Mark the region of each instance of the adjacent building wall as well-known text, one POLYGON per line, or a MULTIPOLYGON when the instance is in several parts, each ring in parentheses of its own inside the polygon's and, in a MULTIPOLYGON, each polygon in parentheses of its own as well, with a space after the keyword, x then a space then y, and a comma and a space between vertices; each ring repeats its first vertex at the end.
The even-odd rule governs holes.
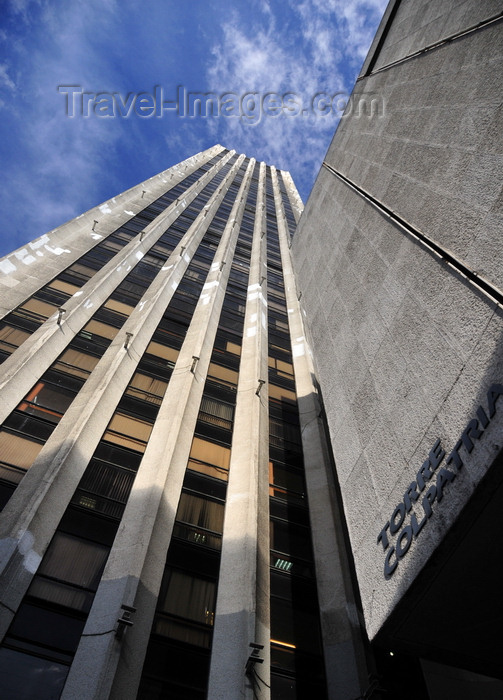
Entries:
POLYGON ((374 637, 448 530, 503 445, 503 399, 497 400, 498 390, 487 396, 493 383, 503 383, 503 349, 501 222, 502 122, 501 75, 502 37, 501 2, 435 2, 404 0, 390 3, 300 221, 292 249, 317 363, 369 636, 374 637), (432 476, 422 484, 415 476, 424 463, 432 476), (377 537, 394 514, 394 535, 386 528, 378 545, 377 537), (408 500, 403 496, 413 481, 417 483, 408 500), (383 568, 388 554, 388 579, 383 568))

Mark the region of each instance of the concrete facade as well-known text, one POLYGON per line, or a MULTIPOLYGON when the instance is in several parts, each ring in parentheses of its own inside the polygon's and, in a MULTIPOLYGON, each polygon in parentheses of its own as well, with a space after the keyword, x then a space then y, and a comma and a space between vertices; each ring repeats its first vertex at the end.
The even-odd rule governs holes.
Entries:
POLYGON ((0 495, 6 504, 0 516, 0 662, 5 700, 68 700, 235 700, 277 700, 383 698, 387 700, 491 700, 502 695, 499 571, 503 531, 503 258, 500 241, 502 226, 502 7, 496 0, 391 0, 304 211, 290 175, 217 145, 127 191, 0 260, 1 310, 0 495), (57 306, 55 292, 72 288, 67 272, 108 241, 115 252, 57 306), (49 304, 50 311, 34 325, 31 298, 49 304), (99 340, 108 321, 113 331, 99 340))
MULTIPOLYGON (((456 548, 446 533, 458 532, 458 541, 468 541, 466 505, 477 500, 503 445, 503 401, 498 398, 503 385, 502 184, 502 8, 500 2, 435 2, 405 0, 390 3, 330 147, 297 229, 292 251, 323 397, 369 639, 399 640, 418 656, 428 656, 426 646, 438 644, 439 658, 497 676, 495 661, 482 638, 495 639, 487 629, 457 643, 454 607, 443 624, 451 626, 451 634, 426 635, 418 613, 413 624, 403 611, 405 604, 429 614, 420 606, 419 582, 438 580, 455 589, 454 581, 439 572, 456 548), (401 624, 393 617, 403 601, 401 624)), ((473 566, 473 586, 463 586, 466 595, 477 596, 479 564, 464 550, 465 567, 473 566)), ((498 539, 501 524, 491 520, 491 531, 498 539)), ((495 604, 486 576, 487 597, 495 604)), ((467 608, 458 601, 458 616, 467 608)), ((490 616, 490 607, 477 615, 490 616)), ((429 598, 430 612, 438 609, 429 598)))
POLYGON ((121 698, 291 698, 356 696, 365 691, 368 673, 326 440, 291 259, 291 236, 303 206, 289 175, 216 145, 91 211, 0 261, 2 283, 8 291, 0 329, 3 369, 0 437, 7 452, 0 457, 0 487, 10 489, 0 519, 0 663, 7 698, 121 698), (76 289, 82 268, 93 275, 57 308, 53 291, 76 289), (183 585, 167 596, 166 589, 176 575, 197 591, 185 600, 183 585), (47 319, 34 326, 30 298, 39 300, 47 319), (229 453, 228 468, 212 464, 214 450, 229 453), (112 250, 108 261, 89 269, 91 257, 112 250), (208 593, 201 613, 198 596, 219 584, 214 603, 208 593), (214 509, 225 507, 220 531, 214 509), (195 459, 194 443, 205 446, 195 459), (98 338, 109 329, 108 344, 98 338), (134 292, 136 303, 123 301, 134 292), (120 322, 110 311, 122 311, 120 322), (26 451, 36 449, 30 463, 26 451))

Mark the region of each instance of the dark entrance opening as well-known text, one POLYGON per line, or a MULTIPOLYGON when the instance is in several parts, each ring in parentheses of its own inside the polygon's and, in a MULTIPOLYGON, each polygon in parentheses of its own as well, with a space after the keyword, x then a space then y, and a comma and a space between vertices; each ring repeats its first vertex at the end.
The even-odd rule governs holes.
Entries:
POLYGON ((373 643, 381 684, 387 690, 381 695, 388 700, 444 700, 451 697, 457 700, 496 700, 503 696, 503 450, 498 456, 455 523, 391 615, 373 643))

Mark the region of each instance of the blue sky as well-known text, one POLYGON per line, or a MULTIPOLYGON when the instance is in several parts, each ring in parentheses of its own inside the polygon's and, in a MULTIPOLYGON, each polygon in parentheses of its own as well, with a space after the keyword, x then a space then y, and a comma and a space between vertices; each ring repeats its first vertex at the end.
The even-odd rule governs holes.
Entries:
POLYGON ((1 166, 0 208, 2 221, 1 256, 139 182, 216 143, 290 171, 305 202, 334 132, 346 94, 350 93, 388 0, 142 0, 2 0, 0 23, 0 158, 1 166), (218 115, 185 115, 182 104, 176 109, 177 93, 213 93, 218 115), (75 96, 65 95, 64 85, 74 85, 75 96), (323 98, 343 93, 332 101, 332 111, 323 98), (161 98, 172 108, 161 110, 161 98), (84 101, 81 92, 91 93, 84 101), (280 97, 264 97, 271 92, 280 97))

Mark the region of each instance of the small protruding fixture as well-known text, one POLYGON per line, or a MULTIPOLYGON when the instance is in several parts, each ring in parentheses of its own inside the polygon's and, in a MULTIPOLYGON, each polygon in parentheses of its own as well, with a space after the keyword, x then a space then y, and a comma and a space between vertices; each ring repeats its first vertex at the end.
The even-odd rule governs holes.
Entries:
POLYGON ((299 291, 297 297, 298 301, 300 301, 302 297, 302 291, 299 291))
POLYGON ((60 307, 58 308, 58 312, 57 325, 60 326, 61 324, 62 318, 66 311, 64 308, 60 307))
POLYGON ((142 190, 142 193, 141 198, 143 198, 146 193, 146 190, 142 190))
POLYGON ((220 266, 220 271, 222 271, 224 266, 225 266, 226 262, 227 261, 221 261, 220 266))
POLYGON ((94 220, 94 221, 92 228, 93 233, 95 230, 96 225, 98 224, 98 220, 94 220))
POLYGON ((115 636, 120 640, 123 636, 126 629, 133 626, 133 622, 131 620, 131 616, 136 612, 136 608, 123 604, 121 606, 122 612, 122 616, 118 620, 118 624, 117 628, 115 632, 115 636))
POLYGON ((266 276, 262 276, 259 284, 260 284, 261 287, 263 283, 266 279, 266 276))
POLYGON ((197 356, 193 356, 192 359, 192 365, 190 370, 193 375, 195 373, 195 369, 200 358, 197 356))
POLYGON ((138 240, 142 241, 145 234, 145 231, 144 230, 140 232, 140 239, 138 240))
POLYGON ((180 258, 181 257, 183 256, 185 249, 186 251, 186 246, 181 246, 180 258))
POLYGON ((255 393, 258 397, 259 396, 263 385, 265 384, 265 380, 259 379, 258 382, 258 386, 255 393))
POLYGON ((130 343, 132 336, 133 338, 133 333, 130 332, 126 332, 126 339, 124 343, 124 349, 127 350, 130 343))
POLYGON ((260 644, 254 643, 250 643, 249 645, 252 649, 251 653, 247 660, 245 667, 245 674, 250 677, 253 676, 255 664, 262 664, 264 660, 263 658, 260 658, 260 651, 263 650, 264 646, 260 644))

